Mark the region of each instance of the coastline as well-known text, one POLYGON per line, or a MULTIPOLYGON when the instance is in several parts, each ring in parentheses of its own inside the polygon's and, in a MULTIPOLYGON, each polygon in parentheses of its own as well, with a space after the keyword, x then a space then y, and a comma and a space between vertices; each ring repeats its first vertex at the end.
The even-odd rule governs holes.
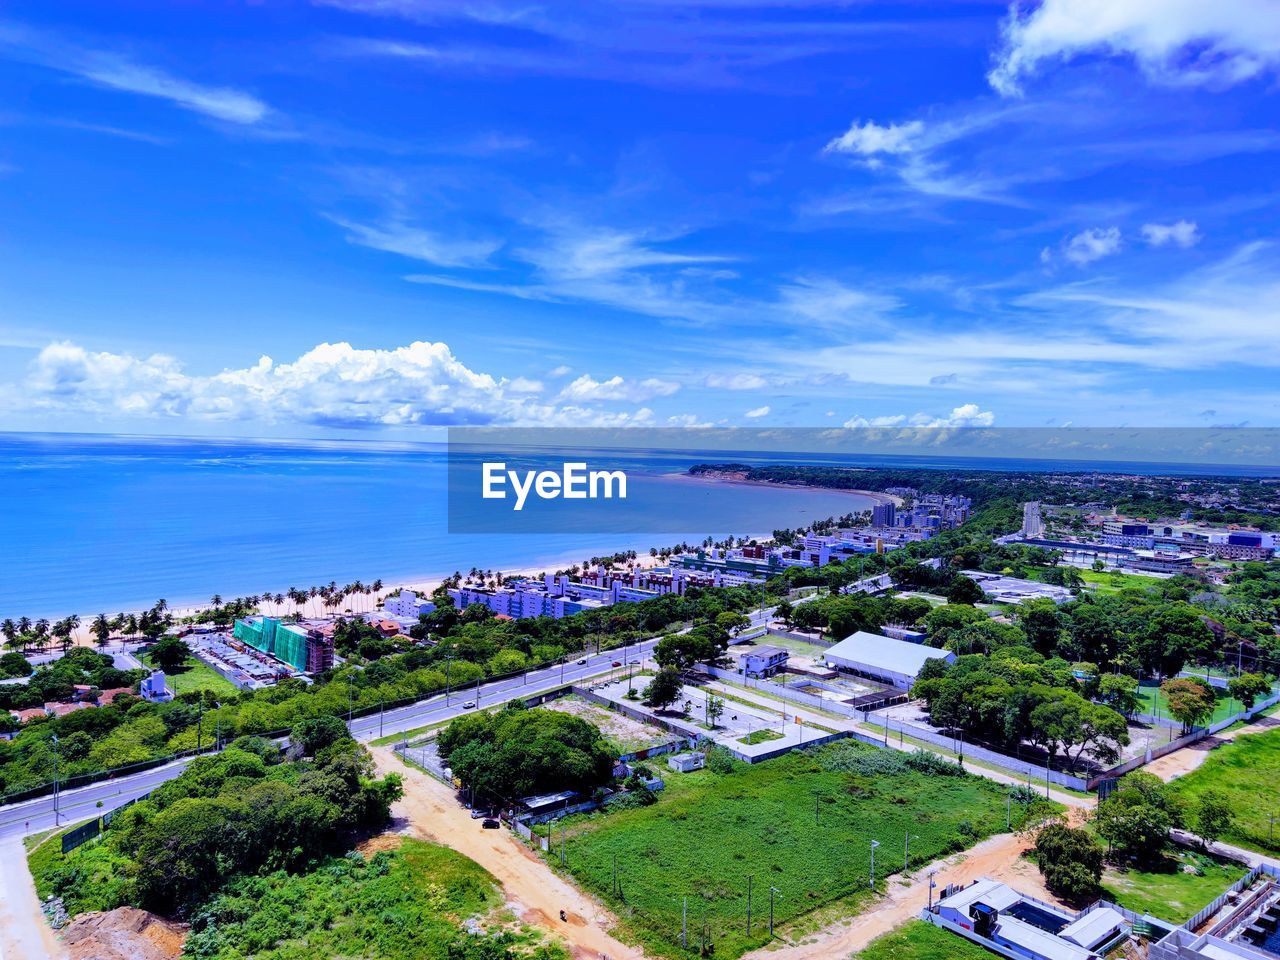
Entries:
POLYGON ((856 495, 873 501, 878 504, 892 503, 895 507, 902 506, 904 498, 878 491, 847 488, 825 487, 803 484, 796 484, 722 476, 692 475, 686 473, 673 476, 692 482, 721 484, 737 486, 768 488, 774 490, 812 491, 819 490, 832 493, 856 495))
MULTIPOLYGON (((385 585, 378 593, 349 597, 353 603, 338 610, 335 614, 367 615, 376 611, 381 601, 404 588, 428 597, 454 571, 413 574, 395 577, 376 575, 368 580, 356 578, 367 584, 374 579, 381 579, 385 585)), ((799 484, 788 484, 720 476, 691 475, 682 471, 667 474, 665 479, 694 483, 763 488, 778 491, 810 492, 816 489, 834 493, 851 494, 876 503, 902 504, 902 498, 876 491, 833 488, 820 488, 799 484)), ((568 568, 586 559, 582 554, 588 550, 555 555, 500 568, 484 568, 505 578, 535 576, 544 572, 568 568)), ((73 644, 81 646, 96 647, 96 640, 90 631, 94 617, 105 612, 110 617, 117 613, 140 614, 144 608, 80 612, 80 625, 72 634, 73 644)), ((209 601, 181 598, 168 604, 168 610, 177 620, 192 616, 210 608, 209 601)), ((286 616, 296 613, 293 603, 286 599, 283 603, 260 602, 256 608, 266 616, 286 616)), ((659 541, 662 535, 654 535, 654 542, 642 549, 637 548, 636 566, 641 569, 661 565, 660 558, 648 556, 648 548, 668 545, 659 541)), ((746 533, 747 540, 765 541, 773 538, 770 533, 746 533)), ((234 599, 233 595, 225 595, 224 600, 234 599)), ((286 587, 278 587, 277 591, 283 593, 286 587)), ((618 552, 632 547, 619 547, 618 552)))

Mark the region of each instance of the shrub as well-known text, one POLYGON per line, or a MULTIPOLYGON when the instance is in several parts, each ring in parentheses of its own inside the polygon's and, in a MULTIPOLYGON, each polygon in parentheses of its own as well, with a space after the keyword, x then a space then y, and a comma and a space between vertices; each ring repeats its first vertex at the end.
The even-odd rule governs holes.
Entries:
POLYGON ((1063 897, 1077 900, 1086 898, 1096 893, 1100 882, 1103 863, 1103 851, 1087 831, 1052 822, 1043 828, 1036 837, 1035 852, 1040 871, 1049 889, 1063 897))

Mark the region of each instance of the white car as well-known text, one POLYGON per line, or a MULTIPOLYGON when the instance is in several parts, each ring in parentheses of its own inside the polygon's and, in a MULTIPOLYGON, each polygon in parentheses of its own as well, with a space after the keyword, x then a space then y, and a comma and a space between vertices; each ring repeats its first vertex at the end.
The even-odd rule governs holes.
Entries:
POLYGON ((468 701, 462 705, 464 709, 474 709, 477 705, 475 701, 468 701))

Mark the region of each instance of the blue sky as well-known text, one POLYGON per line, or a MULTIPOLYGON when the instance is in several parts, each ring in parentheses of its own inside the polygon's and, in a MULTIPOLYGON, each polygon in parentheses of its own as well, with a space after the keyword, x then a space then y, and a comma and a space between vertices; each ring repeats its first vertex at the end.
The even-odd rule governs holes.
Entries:
POLYGON ((608 4, 443 0, 325 0, 313 3, 15 3, 0 22, 0 429, 271 436, 423 437, 449 423, 811 426, 945 424, 1207 425, 1280 423, 1280 7, 1270 0, 1046 0, 1039 4, 737 0, 621 0, 608 4))

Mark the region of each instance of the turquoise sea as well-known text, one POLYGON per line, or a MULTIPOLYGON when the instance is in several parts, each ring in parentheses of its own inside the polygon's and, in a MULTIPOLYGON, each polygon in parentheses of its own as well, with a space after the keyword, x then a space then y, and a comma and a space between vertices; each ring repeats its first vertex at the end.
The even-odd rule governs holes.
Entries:
POLYGON ((469 569, 517 569, 626 550, 697 541, 708 535, 756 534, 869 508, 869 499, 848 493, 726 484, 680 478, 697 456, 657 454, 628 457, 625 466, 634 490, 654 517, 651 533, 639 517, 627 533, 449 534, 446 512, 447 471, 444 445, 249 442, 0 434, 0 619, 139 610, 163 596, 173 607, 205 602, 215 593, 230 597, 381 578, 388 586, 469 569))

